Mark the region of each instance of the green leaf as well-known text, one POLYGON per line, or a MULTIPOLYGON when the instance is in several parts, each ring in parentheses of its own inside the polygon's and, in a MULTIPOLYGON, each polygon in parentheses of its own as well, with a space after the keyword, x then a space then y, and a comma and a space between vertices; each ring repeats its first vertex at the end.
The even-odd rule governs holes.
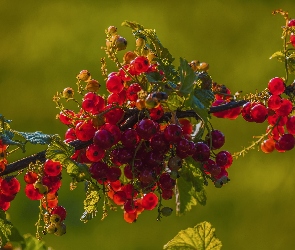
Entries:
POLYGON ((167 101, 164 103, 168 106, 169 110, 174 111, 176 110, 183 105, 184 99, 184 98, 180 96, 175 92, 173 92, 169 94, 168 97, 167 101))
POLYGON ((96 216, 97 212, 97 205, 100 199, 100 196, 98 190, 93 184, 89 183, 86 184, 88 185, 87 188, 86 197, 84 201, 84 212, 80 219, 82 221, 85 223, 86 223, 90 220, 96 216))
POLYGON ((74 154, 75 150, 76 149, 72 146, 60 140, 53 140, 49 145, 47 150, 46 151, 46 158, 49 159, 56 161, 60 161, 61 163, 72 156, 74 154))
POLYGON ((14 133, 16 133, 21 136, 27 141, 33 144, 42 144, 40 145, 49 144, 54 136, 55 135, 51 135, 45 134, 39 131, 33 132, 32 133, 26 132, 18 132, 18 131, 14 133))
POLYGON ((11 233, 12 235, 12 230, 13 226, 10 221, 1 218, 0 221, 0 247, 5 245, 10 239, 11 233))
POLYGON ((213 92, 210 90, 196 88, 194 92, 194 95, 203 106, 204 108, 208 108, 212 106, 211 105, 215 98, 213 92))
POLYGON ((215 235, 215 230, 210 223, 205 221, 196 225, 195 227, 182 230, 171 240, 165 245, 164 245, 163 249, 168 250, 220 250, 222 246, 221 242, 215 235))
POLYGON ((148 81, 152 83, 157 83, 162 81, 163 77, 158 71, 154 71, 156 72, 150 72, 145 74, 148 81))
POLYGON ((78 181, 82 181, 86 179, 90 179, 91 177, 87 165, 80 163, 79 163, 75 161, 70 158, 74 153, 76 149, 72 146, 59 140, 53 140, 49 145, 47 150, 46 151, 46 158, 51 160, 58 161, 62 164, 62 166, 66 168, 67 172, 70 176, 75 178, 78 181))
POLYGON ((177 183, 176 202, 177 203, 176 210, 176 215, 182 215, 191 210, 193 205, 194 207, 198 203, 205 206, 206 202, 206 195, 204 187, 204 181, 202 173, 199 167, 199 164, 190 157, 186 158, 182 167, 179 173, 180 177, 177 179, 177 183))
POLYGON ((54 250, 50 247, 48 247, 46 246, 44 241, 39 240, 35 237, 29 234, 25 234, 24 236, 26 247, 25 246, 24 250, 54 250))
POLYGON ((184 102, 184 108, 187 109, 193 109, 204 122, 207 122, 209 115, 208 110, 200 100, 193 94, 191 94, 184 102))
POLYGON ((25 248, 26 246, 25 240, 24 238, 14 226, 11 231, 11 236, 9 237, 9 241, 15 243, 19 244, 22 248, 23 249, 27 249, 25 248))
POLYGON ((196 79, 196 77, 195 73, 186 60, 182 58, 180 58, 180 65, 178 69, 179 70, 180 78, 180 85, 179 92, 186 97, 192 94, 194 87, 194 83, 196 79))
POLYGON ((274 53, 270 58, 270 59, 274 59, 275 58, 280 62, 284 62, 285 60, 285 56, 283 52, 282 51, 278 51, 274 53))

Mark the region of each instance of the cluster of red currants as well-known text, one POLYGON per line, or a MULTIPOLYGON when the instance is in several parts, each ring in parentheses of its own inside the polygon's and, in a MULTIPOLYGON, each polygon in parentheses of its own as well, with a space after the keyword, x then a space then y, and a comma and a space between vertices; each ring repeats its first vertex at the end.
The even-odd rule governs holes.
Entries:
MULTIPOLYGON (((294 48, 295 46, 295 33, 293 32, 291 32, 290 37, 290 43, 291 43, 294 48)), ((290 19, 287 25, 289 27, 295 27, 295 19, 291 19, 291 21, 290 19)))
POLYGON ((63 235, 66 231, 66 227, 63 221, 66 216, 66 209, 62 206, 58 205, 58 191, 61 186, 61 177, 62 167, 60 163, 55 161, 48 160, 40 167, 37 166, 29 168, 29 169, 24 176, 24 180, 26 184, 25 189, 25 193, 28 198, 32 200, 41 200, 43 208, 46 212, 44 214, 44 218, 45 226, 44 233, 53 233, 56 235, 63 235))
MULTIPOLYGON (((151 210, 157 207, 160 198, 166 200, 171 199, 174 195, 174 190, 184 159, 191 156, 195 161, 202 163, 204 173, 218 186, 223 186, 228 180, 227 168, 232 164, 232 155, 226 151, 221 151, 216 154, 212 151, 222 147, 225 141, 224 135, 219 130, 212 130, 204 141, 194 142, 191 137, 193 126, 189 119, 184 118, 167 121, 163 121, 164 110, 162 106, 163 101, 168 98, 165 92, 155 92, 143 96, 141 84, 130 81, 135 76, 139 77, 145 73, 157 70, 156 64, 151 64, 146 56, 137 56, 117 72, 110 73, 106 82, 106 87, 110 94, 105 98, 93 92, 87 92, 83 97, 80 110, 77 114, 72 110, 62 110, 59 115, 60 121, 70 127, 65 134, 65 141, 70 142, 74 140, 91 141, 90 145, 84 149, 77 150, 71 159, 88 164, 91 176, 100 184, 105 186, 109 198, 116 204, 124 207, 124 219, 128 222, 134 222, 143 210, 151 210), (139 119, 131 126, 123 128, 128 121, 127 115, 130 110, 137 110, 139 119)), ((87 82, 92 78, 88 70, 84 70, 77 76, 78 80, 87 82)))

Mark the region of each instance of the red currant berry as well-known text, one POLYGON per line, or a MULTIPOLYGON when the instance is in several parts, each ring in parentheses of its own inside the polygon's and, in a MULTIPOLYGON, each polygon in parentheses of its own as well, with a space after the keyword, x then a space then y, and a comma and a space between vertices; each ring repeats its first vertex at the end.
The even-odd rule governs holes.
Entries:
POLYGON ((164 189, 163 191, 162 189, 161 195, 164 200, 167 200, 172 199, 172 198, 174 194, 173 190, 171 189, 164 189))
POLYGON ((107 149, 114 145, 115 138, 114 137, 110 132, 104 129, 101 129, 96 131, 94 136, 93 139, 93 143, 102 149, 107 149))
POLYGON ((146 57, 142 56, 140 56, 136 57, 133 61, 132 60, 130 64, 132 65, 134 69, 137 73, 141 73, 146 72, 149 68, 150 64, 148 59, 146 57))
POLYGON ((136 130, 138 134, 141 139, 148 140, 155 134, 156 134, 157 130, 157 126, 155 122, 153 120, 149 119, 144 119, 139 122, 137 127, 136 130))
POLYGON ((49 176, 57 176, 61 173, 62 169, 62 167, 60 163, 61 162, 55 161, 53 161, 49 159, 47 160, 46 161, 44 165, 44 173, 49 176))
POLYGON ((286 123, 286 127, 288 132, 293 135, 295 135, 295 116, 290 116, 287 121, 286 123))
POLYGON ((279 148, 286 151, 293 149, 295 144, 295 139, 293 135, 291 134, 283 134, 279 139, 277 143, 278 143, 279 148))
POLYGON ((70 128, 66 131, 65 136, 65 138, 67 142, 69 142, 77 139, 75 132, 75 129, 74 128, 70 128))
POLYGON ((86 150, 86 155, 89 160, 93 162, 97 162, 101 160, 105 155, 105 150, 101 148, 97 145, 96 144, 92 144, 88 146, 86 150))
POLYGON ((70 110, 64 110, 60 112, 59 116, 58 116, 60 121, 64 124, 66 125, 70 125, 72 122, 72 121, 75 116, 75 115, 74 111, 70 110))
POLYGON ((136 130, 129 128, 122 133, 121 137, 121 141, 124 147, 129 148, 134 148, 137 144, 139 142, 139 138, 136 130))
POLYGON ((250 113, 251 117, 252 118, 254 122, 258 123, 262 123, 266 120, 268 115, 268 111, 266 107, 264 105, 260 104, 255 104, 251 109, 250 113))
POLYGON ((209 147, 211 143, 211 145, 213 150, 218 149, 220 149, 225 143, 225 137, 223 133, 221 131, 217 130, 213 130, 210 132, 211 133, 206 135, 206 142, 209 147), (210 138, 211 136, 211 140, 210 138))
POLYGON ((119 108, 114 108, 114 106, 112 105, 107 105, 104 110, 107 112, 104 115, 106 119, 106 122, 112 124, 116 125, 123 117, 124 113, 123 109, 119 108))
POLYGON ((97 180, 106 180, 107 176, 106 178, 108 168, 107 164, 103 162, 99 161, 100 162, 96 162, 92 163, 89 169, 90 173, 92 177, 93 178, 97 180))
POLYGON ((121 136, 121 131, 117 125, 108 123, 106 123, 99 129, 104 129, 108 131, 113 135, 114 139, 113 145, 117 144, 120 140, 121 136))
POLYGON ((82 141, 87 141, 93 138, 94 135, 96 130, 92 123, 90 122, 78 122, 75 128, 75 133, 78 139, 82 141))
POLYGON ((274 110, 278 109, 281 105, 281 101, 282 101, 281 97, 277 95, 271 95, 268 99, 268 107, 273 110, 274 110))
POLYGON ((28 184, 32 184, 36 182, 38 178, 38 174, 34 172, 30 171, 28 172, 24 175, 24 181, 28 184))
POLYGON ((43 195, 44 194, 42 194, 38 191, 39 190, 35 188, 33 184, 27 184, 25 188, 25 193, 28 198, 32 200, 38 200, 42 199, 43 195))
POLYGON ((125 210, 124 213, 124 220, 129 223, 132 223, 136 221, 138 216, 137 211, 136 211, 132 213, 127 213, 125 210))
POLYGON ((183 132, 183 134, 189 134, 189 136, 192 132, 193 128, 191 123, 188 119, 182 118, 180 118, 179 121, 180 124, 183 132))
POLYGON ((288 26, 290 27, 295 26, 295 19, 290 19, 288 22, 288 26))
POLYGON ((207 161, 209 159, 210 155, 210 149, 207 144, 206 144, 202 142, 199 142, 195 143, 195 152, 192 156, 195 161, 207 161))
POLYGON ((60 221, 63 221, 66 217, 67 213, 65 208, 62 206, 58 206, 54 208, 51 212, 51 214, 56 214, 60 216, 60 221))
POLYGON ((272 95, 279 95, 283 93, 285 89, 285 85, 283 79, 278 77, 275 77, 271 79, 268 84, 268 88, 272 95))
POLYGON ((180 126, 176 124, 170 124, 165 128, 164 133, 165 139, 172 144, 179 142, 182 137, 182 130, 180 126))
POLYGON ((269 138, 269 139, 264 140, 261 144, 260 147, 262 151, 262 152, 266 153, 270 153, 274 151, 275 147, 275 142, 274 140, 269 138))
POLYGON ((106 87, 109 92, 114 93, 118 93, 122 91, 124 87, 123 82, 121 78, 122 77, 120 77, 116 75, 113 75, 109 77, 106 82, 106 87))
POLYGON ((159 179, 159 184, 160 188, 164 190, 165 189, 173 189, 176 183, 176 181, 175 180, 171 178, 170 174, 166 173, 165 173, 161 174, 161 175, 159 179))
POLYGON ((120 190, 120 191, 115 192, 113 196, 113 200, 116 205, 124 205, 124 203, 125 203, 127 199, 126 194, 125 192, 120 190))
POLYGON ((281 105, 276 111, 276 113, 280 116, 287 116, 291 113, 293 106, 292 102, 290 100, 283 98, 282 99, 281 105))
POLYGON ((142 207, 147 210, 152 210, 156 207, 158 203, 158 199, 157 195, 152 192, 151 192, 147 194, 142 198, 142 207))
POLYGON ((1 181, 0 186, 1 191, 4 195, 11 196, 9 195, 14 195, 20 191, 20 182, 14 177, 6 177, 1 181))
POLYGON ((142 90, 141 86, 137 83, 134 83, 130 85, 126 91, 126 95, 128 100, 131 101, 136 101, 138 98, 138 92, 142 90))
POLYGON ((106 176, 107 180, 110 182, 114 182, 118 180, 119 180, 119 179, 121 175, 121 169, 117 167, 110 167, 107 169, 106 176))

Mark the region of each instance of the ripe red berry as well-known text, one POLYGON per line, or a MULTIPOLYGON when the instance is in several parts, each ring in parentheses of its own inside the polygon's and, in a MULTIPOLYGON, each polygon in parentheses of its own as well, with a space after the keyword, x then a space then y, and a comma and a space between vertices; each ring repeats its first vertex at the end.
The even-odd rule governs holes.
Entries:
POLYGON ((147 210, 152 210, 156 207, 158 203, 158 199, 157 195, 152 192, 151 192, 147 194, 142 198, 142 207, 147 210))
POLYGON ((206 142, 209 147, 211 142, 212 150, 219 149, 224 145, 225 141, 225 137, 223 133, 221 131, 217 130, 213 130, 210 132, 211 133, 206 135, 206 142), (211 135, 211 140, 210 138, 211 135))
POLYGON ((121 78, 122 77, 120 77, 116 75, 112 75, 107 79, 106 83, 106 87, 109 92, 114 93, 120 93, 123 89, 124 87, 123 82, 121 78))
POLYGON ((278 143, 279 148, 286 151, 289 150, 293 149, 295 144, 295 139, 293 135, 291 134, 283 134, 279 139, 277 143, 278 143))
POLYGON ((295 116, 290 116, 287 121, 286 123, 286 127, 288 132, 293 135, 295 135, 295 116))
POLYGON ((138 134, 141 139, 148 140, 155 134, 156 134, 157 130, 156 124, 153 120, 149 119, 144 119, 139 122, 137 127, 136 130, 138 134))
POLYGON ((132 60, 130 64, 132 65, 134 69, 137 73, 141 73, 146 72, 149 68, 150 64, 148 59, 144 56, 140 56, 136 57, 133 61, 132 60))
POLYGON ((261 144, 260 146, 261 150, 265 153, 270 153, 274 151, 275 147, 275 141, 273 139, 269 138, 269 139, 264 140, 261 144))
POLYGON ((282 100, 280 96, 276 95, 271 95, 268 99, 268 107, 273 110, 274 110, 278 109, 281 105, 282 100))
POLYGON ((101 161, 97 162, 92 163, 89 169, 89 171, 92 177, 93 178, 97 180, 106 180, 106 174, 108 169, 108 165, 105 163, 101 161))
POLYGON ((86 155, 89 160, 93 162, 97 162, 101 160, 105 155, 105 150, 101 148, 97 145, 93 143, 94 144, 89 145, 86 150, 86 155))
POLYGON ((91 122, 87 122, 83 121, 78 123, 77 124, 75 128, 75 133, 78 139, 82 141, 87 141, 93 138, 94 135, 96 130, 92 123, 91 122))
POLYGON ((210 155, 210 149, 207 144, 206 144, 202 142, 199 142, 195 143, 195 152, 192 156, 195 161, 202 161, 200 162, 207 161, 209 159, 210 155))
POLYGON ((120 191, 115 192, 113 196, 113 200, 115 204, 120 205, 124 205, 125 201, 126 203, 127 198, 126 193, 124 191, 118 190, 120 191))
POLYGON ((290 27, 295 26, 295 19, 290 19, 288 22, 288 26, 290 27))
POLYGON ((173 144, 179 142, 183 135, 182 130, 180 126, 176 124, 169 124, 164 130, 164 135, 166 140, 171 144, 173 144))
POLYGON ((44 173, 49 176, 57 176, 61 173, 62 169, 62 167, 60 163, 61 162, 55 161, 53 161, 49 159, 48 158, 44 164, 44 173))
POLYGON ((278 77, 275 77, 271 79, 268 84, 268 88, 271 94, 274 95, 279 95, 283 93, 285 89, 285 84, 282 78, 278 77))
POLYGON ((93 143, 102 149, 107 149, 114 145, 115 138, 114 137, 110 132, 104 129, 100 129, 95 132, 93 139, 93 143))
POLYGON ((173 189, 176 183, 176 181, 175 180, 171 178, 170 174, 166 173, 165 173, 161 174, 161 175, 159 179, 159 182, 160 188, 164 190, 165 189, 173 189))
POLYGON ((256 104, 251 108, 250 113, 250 115, 254 122, 258 123, 262 123, 266 120, 268 115, 268 111, 266 107, 264 105, 260 104, 256 104))
POLYGON ((280 116, 287 116, 291 113, 293 106, 292 102, 290 100, 283 98, 282 99, 281 104, 279 108, 276 111, 276 113, 280 116))
POLYGON ((42 195, 38 190, 38 189, 35 188, 33 184, 27 184, 25 188, 25 193, 28 198, 32 200, 39 200, 43 197, 43 193, 42 195))
POLYGON ((130 101, 136 101, 138 98, 138 92, 141 91, 142 88, 141 87, 138 83, 134 83, 132 84, 127 88, 126 93, 127 99, 130 101))
POLYGON ((63 221, 66 217, 67 213, 65 208, 62 206, 58 206, 54 208, 53 209, 51 212, 51 214, 56 214, 60 216, 60 221, 63 221))
POLYGON ((32 184, 36 182, 38 178, 38 177, 37 173, 30 171, 28 171, 24 176, 24 181, 28 184, 32 184))
POLYGON ((3 179, 0 184, 0 188, 2 193, 8 196, 13 195, 14 195, 20 191, 20 182, 14 177, 7 177, 3 179))

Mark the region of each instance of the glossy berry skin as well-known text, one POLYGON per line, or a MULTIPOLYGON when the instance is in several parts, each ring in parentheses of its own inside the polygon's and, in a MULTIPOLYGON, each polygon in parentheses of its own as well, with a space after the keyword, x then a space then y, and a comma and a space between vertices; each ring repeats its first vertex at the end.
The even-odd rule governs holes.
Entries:
POLYGON ((89 145, 86 150, 86 155, 89 160, 93 162, 97 162, 101 160, 105 155, 105 150, 101 148, 97 145, 93 143, 94 144, 89 145))
POLYGON ((156 123, 150 119, 144 119, 139 122, 137 127, 136 130, 138 134, 138 135, 141 139, 148 140, 155 134, 156 134, 157 130, 156 123))
POLYGON ((89 169, 89 171, 91 175, 91 177, 97 180, 106 180, 107 176, 108 165, 105 163, 101 161, 97 162, 92 163, 89 169))
POLYGON ((262 123, 266 120, 268 115, 268 111, 266 107, 264 105, 260 104, 256 104, 251 108, 250 112, 251 118, 252 118, 254 122, 258 123, 262 123))
POLYGON ((292 19, 288 21, 288 26, 290 27, 295 26, 295 19, 292 19))
POLYGON ((44 164, 44 173, 49 176, 57 176, 61 173, 62 169, 62 167, 60 163, 60 162, 50 160, 49 158, 44 164))
POLYGON ((148 59, 144 56, 140 56, 136 57, 133 61, 132 60, 130 64, 132 65, 134 69, 137 73, 141 73, 146 72, 149 68, 150 64, 148 59))
POLYGON ((120 191, 115 192, 113 196, 113 200, 115 204, 120 205, 124 205, 125 201, 126 203, 127 198, 126 193, 124 191, 118 190, 120 191))
POLYGON ((276 95, 271 95, 268 100, 268 107, 273 110, 275 110, 279 108, 280 108, 282 100, 280 96, 276 95))
POLYGON ((14 177, 7 177, 1 181, 0 186, 1 191, 4 195, 11 196, 9 195, 14 195, 20 191, 20 182, 14 177))
POLYGON ((193 128, 191 123, 188 119, 182 118, 181 119, 180 117, 179 122, 181 125, 181 129, 182 127, 183 134, 189 134, 189 136, 192 132, 193 128))
POLYGON ((152 210, 157 206, 158 202, 158 197, 152 192, 151 192, 147 194, 142 198, 142 207, 147 210, 152 210))
POLYGON ((66 217, 67 213, 65 208, 62 206, 58 206, 54 208, 51 212, 52 216, 54 214, 56 214, 60 216, 60 221, 63 221, 66 217))
POLYGON ((291 134, 283 134, 279 139, 277 143, 278 143, 279 148, 286 151, 293 149, 295 144, 295 139, 293 135, 291 134))
POLYGON ((230 167, 230 166, 232 163, 233 159, 231 154, 227 151, 221 151, 217 153, 215 158, 216 164, 220 167, 226 168, 230 167))
POLYGON ((212 130, 209 135, 208 133, 206 137, 206 142, 208 146, 210 146, 210 142, 213 144, 211 145, 213 150, 218 149, 219 149, 224 145, 225 141, 225 137, 223 133, 221 131, 217 130, 212 130), (211 136, 211 141, 210 138, 210 134, 211 136))
POLYGON ((106 172, 106 177, 109 182, 114 182, 118 180, 119 180, 119 179, 121 175, 121 169, 117 167, 109 167, 106 172))
POLYGON ((270 138, 265 140, 261 143, 260 147, 262 151, 262 152, 266 153, 270 153, 274 151, 275 147, 275 141, 272 139, 270 138))
POLYGON ((276 113, 280 116, 287 116, 291 113, 293 106, 292 102, 290 100, 283 98, 281 102, 281 103, 280 107, 276 110, 276 113))
POLYGON ((95 132, 93 139, 93 143, 102 149, 107 149, 111 147, 114 143, 115 139, 113 135, 108 131, 104 129, 100 129, 95 132))
POLYGON ((202 142, 199 142, 195 143, 195 152, 192 156, 195 161, 202 161, 200 162, 207 161, 209 159, 210 155, 210 149, 207 144, 206 144, 202 142))
POLYGON ((141 91, 142 88, 141 87, 138 83, 134 83, 130 85, 126 91, 126 95, 128 100, 131 101, 136 101, 138 98, 138 92, 141 91))
POLYGON ((136 130, 129 128, 122 133, 121 137, 121 141, 124 147, 129 148, 134 148, 137 144, 139 142, 139 138, 136 130))
POLYGON ((92 124, 91 122, 78 122, 75 128, 75 133, 78 139, 82 141, 87 141, 93 138, 94 135, 96 130, 92 124))
POLYGON ((170 124, 165 128, 164 132, 164 136, 167 141, 171 144, 173 144, 179 142, 182 137, 182 130, 180 126, 176 124, 170 124))
POLYGON ((38 177, 37 173, 30 171, 28 171, 24 176, 24 181, 28 184, 32 184, 36 182, 38 178, 38 177))
POLYGON ((165 189, 173 189, 176 183, 176 181, 170 177, 170 174, 166 173, 164 173, 160 176, 159 181, 160 188, 164 190, 165 189))
POLYGON ((165 137, 163 133, 157 133, 151 138, 150 143, 150 145, 153 150, 156 150, 162 152, 166 152, 168 151, 170 146, 168 141, 165 138, 165 137))
POLYGON ((251 102, 247 102, 247 103, 243 105, 241 112, 242 116, 246 121, 250 122, 254 122, 253 118, 251 116, 251 109, 253 105, 251 102))
POLYGON ((295 135, 295 116, 290 116, 287 121, 286 123, 286 127, 288 132, 289 133, 293 135, 295 135))
POLYGON ((25 193, 28 198, 32 200, 38 200, 42 199, 43 195, 44 194, 42 194, 38 191, 39 190, 35 188, 33 184, 27 184, 25 188, 25 193))
POLYGON ((123 117, 124 113, 123 109, 119 108, 114 108, 113 105, 107 105, 104 110, 107 111, 104 115, 105 119, 106 117, 106 122, 112 124, 116 125, 123 117))
POLYGON ((290 41, 293 47, 295 47, 295 34, 293 33, 291 33, 290 37, 290 41))
POLYGON ((65 110, 62 112, 60 112, 59 117, 58 115, 60 121, 64 124, 66 125, 70 125, 72 122, 72 117, 75 117, 75 115, 74 111, 70 110, 65 110))
POLYGON ((268 84, 268 88, 271 94, 274 95, 279 95, 283 93, 285 89, 285 85, 283 79, 279 77, 275 77, 271 79, 268 84))
POLYGON ((120 77, 116 75, 113 75, 109 77, 106 82, 106 86, 107 90, 111 93, 120 93, 123 89, 124 87, 123 82, 121 78, 122 77, 120 77))

